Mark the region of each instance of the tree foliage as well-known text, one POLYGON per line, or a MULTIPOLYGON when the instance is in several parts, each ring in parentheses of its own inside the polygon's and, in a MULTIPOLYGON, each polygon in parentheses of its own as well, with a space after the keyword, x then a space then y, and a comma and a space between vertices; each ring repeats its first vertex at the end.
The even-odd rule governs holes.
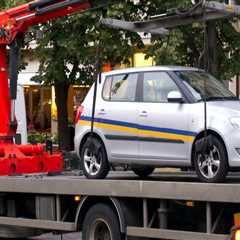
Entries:
POLYGON ((129 64, 129 59, 133 53, 134 48, 143 48, 144 46, 141 39, 138 34, 120 31, 106 28, 99 24, 99 19, 102 17, 122 18, 132 20, 137 16, 136 9, 132 3, 129 2, 124 4, 118 4, 98 11, 81 14, 53 21, 41 26, 41 29, 44 33, 44 37, 38 41, 37 55, 41 62, 39 80, 47 84, 54 84, 58 81, 67 81, 70 83, 85 83, 93 80, 93 74, 95 66, 96 54, 96 48, 100 48, 100 57, 103 62, 110 63, 113 67, 117 64, 124 63, 129 64))
POLYGON ((61 148, 65 150, 69 150, 70 144, 70 137, 68 129, 67 109, 66 102, 68 95, 68 91, 70 84, 92 84, 95 74, 96 53, 98 49, 100 61, 114 65, 124 63, 128 64, 134 48, 144 48, 142 41, 139 34, 120 31, 106 28, 99 24, 99 19, 103 17, 122 18, 128 20, 132 20, 137 19, 137 7, 129 1, 110 6, 93 12, 88 12, 48 22, 40 27, 44 34, 43 38, 38 41, 38 46, 35 53, 40 61, 39 75, 35 79, 47 85, 54 85, 56 93, 56 100, 58 111, 58 121, 60 144, 61 148))
MULTIPOLYGON (((194 23, 193 25, 178 27, 172 30, 168 36, 163 37, 153 36, 151 46, 146 50, 147 56, 154 57, 156 64, 165 65, 178 65, 199 67, 203 68, 204 38, 204 33, 205 23, 194 23)), ((217 50, 217 76, 221 79, 229 79, 239 74, 240 68, 239 54, 240 42, 240 34, 234 26, 240 19, 236 18, 234 19, 221 19, 216 22, 217 34, 217 40, 216 44, 217 50)), ((147 10, 147 16, 155 15, 164 12, 169 9, 174 12, 176 7, 189 7, 189 1, 182 0, 180 1, 169 1, 166 3, 163 1, 151 1, 151 6, 147 10)))
POLYGON ((24 3, 29 2, 28 0, 7 0, 9 1, 4 0, 0 0, 0 9, 7 9, 12 7, 17 6, 24 3))

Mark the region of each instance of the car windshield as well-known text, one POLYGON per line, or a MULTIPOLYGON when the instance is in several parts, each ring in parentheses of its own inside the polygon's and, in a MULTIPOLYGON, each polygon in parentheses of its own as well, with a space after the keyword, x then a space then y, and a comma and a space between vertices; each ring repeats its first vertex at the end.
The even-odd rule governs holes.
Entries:
POLYGON ((185 85, 192 94, 194 97, 196 101, 202 101, 206 96, 206 100, 210 101, 213 100, 238 100, 236 96, 229 90, 228 89, 223 83, 207 73, 202 71, 187 71, 183 70, 185 71, 177 71, 176 73, 181 79, 185 85), (204 82, 206 79, 206 87, 205 89, 204 82))

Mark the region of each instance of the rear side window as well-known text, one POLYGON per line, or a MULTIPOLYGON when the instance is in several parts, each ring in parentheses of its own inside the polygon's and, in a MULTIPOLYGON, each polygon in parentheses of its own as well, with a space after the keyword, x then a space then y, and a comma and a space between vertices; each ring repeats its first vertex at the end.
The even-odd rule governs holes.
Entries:
POLYGON ((138 78, 138 73, 133 73, 135 74, 125 74, 113 76, 110 76, 106 78, 103 90, 103 98, 104 100, 113 101, 118 101, 133 102, 135 101, 136 91, 137 82, 138 78))
POLYGON ((172 91, 179 91, 178 87, 168 74, 165 72, 146 72, 148 73, 144 73, 143 86, 143 101, 146 102, 168 102, 168 94, 172 91))

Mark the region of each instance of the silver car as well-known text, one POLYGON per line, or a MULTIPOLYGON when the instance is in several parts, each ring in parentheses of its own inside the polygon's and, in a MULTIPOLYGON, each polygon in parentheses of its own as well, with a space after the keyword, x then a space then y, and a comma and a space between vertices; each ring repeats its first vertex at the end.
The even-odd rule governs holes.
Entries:
POLYGON ((194 169, 201 180, 207 182, 216 182, 223 181, 229 170, 238 170, 240 166, 240 102, 220 81, 200 69, 170 66, 164 67, 134 68, 114 71, 102 75, 101 81, 98 83, 93 133, 91 135, 91 124, 94 87, 91 88, 77 114, 76 119, 75 142, 75 150, 80 158, 85 175, 89 178, 105 178, 111 166, 128 165, 138 176, 145 177, 151 174, 156 167, 177 167, 194 169), (207 102, 204 109, 204 101, 205 97, 207 102))

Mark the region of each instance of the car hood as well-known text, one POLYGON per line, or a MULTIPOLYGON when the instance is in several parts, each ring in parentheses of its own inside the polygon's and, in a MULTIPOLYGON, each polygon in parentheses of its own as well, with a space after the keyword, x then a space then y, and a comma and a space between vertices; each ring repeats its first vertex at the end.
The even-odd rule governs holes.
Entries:
POLYGON ((220 109, 223 114, 236 115, 240 115, 240 101, 215 101, 211 102, 208 102, 208 106, 211 108, 218 108, 219 111, 220 109))

